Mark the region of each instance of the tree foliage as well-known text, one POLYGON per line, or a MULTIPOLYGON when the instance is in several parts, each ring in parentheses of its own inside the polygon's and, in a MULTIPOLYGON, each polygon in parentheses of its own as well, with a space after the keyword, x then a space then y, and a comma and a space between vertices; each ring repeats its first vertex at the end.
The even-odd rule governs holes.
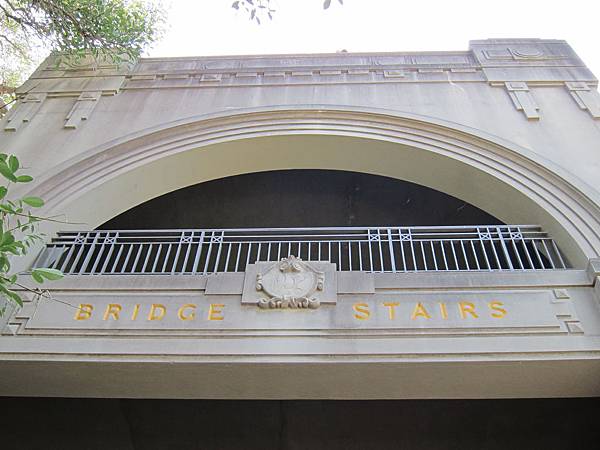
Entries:
MULTIPOLYGON (((246 12, 248 15, 250 20, 254 21, 258 24, 267 17, 271 21, 276 10, 274 6, 274 0, 236 0, 231 4, 232 8, 246 12)), ((328 9, 331 5, 331 0, 323 0, 323 9, 328 9)), ((336 0, 341 5, 343 5, 343 0, 336 0)))
POLYGON ((50 50, 56 50, 75 58, 90 53, 96 56, 103 54, 116 58, 124 56, 134 58, 140 55, 143 50, 160 36, 164 19, 164 15, 160 2, 153 0, 0 0, 0 95, 10 95, 26 70, 31 66, 36 54, 50 50))
MULTIPOLYGON (((0 187, 0 295, 22 306, 22 298, 15 288, 20 288, 40 294, 42 291, 25 286, 19 282, 19 274, 13 272, 11 266, 11 259, 15 257, 24 256, 33 245, 39 242, 43 242, 43 235, 38 232, 38 225, 42 222, 54 219, 39 216, 32 213, 33 209, 42 207, 45 203, 40 197, 28 196, 16 199, 10 199, 9 190, 12 184, 33 182, 33 177, 22 173, 22 169, 18 159, 15 155, 0 154, 0 179, 5 180, 0 187)), ((32 271, 31 276, 36 282, 41 283, 45 280, 56 280, 62 278, 63 274, 55 269, 39 268, 32 271)), ((4 312, 5 307, 0 310, 0 317, 4 312)))

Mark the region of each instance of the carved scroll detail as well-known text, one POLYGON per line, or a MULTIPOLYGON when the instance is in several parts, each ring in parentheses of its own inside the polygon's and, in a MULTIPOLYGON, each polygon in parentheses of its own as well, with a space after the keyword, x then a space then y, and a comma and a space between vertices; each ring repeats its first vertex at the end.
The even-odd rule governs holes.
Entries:
POLYGON ((324 285, 324 272, 316 270, 307 263, 292 255, 272 265, 263 273, 258 273, 256 279, 256 291, 263 291, 269 297, 258 299, 258 307, 265 309, 300 309, 304 308, 315 309, 320 306, 320 301, 312 295, 317 291, 323 291, 324 285))

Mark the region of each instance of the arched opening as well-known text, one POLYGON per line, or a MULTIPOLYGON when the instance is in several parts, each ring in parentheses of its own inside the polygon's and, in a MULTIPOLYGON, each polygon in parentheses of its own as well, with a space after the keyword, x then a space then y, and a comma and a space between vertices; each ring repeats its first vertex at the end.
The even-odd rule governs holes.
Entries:
POLYGON ((258 172, 228 177, 186 187, 150 200, 123 213, 99 227, 99 232, 63 236, 62 244, 73 238, 74 249, 56 260, 57 267, 77 273, 205 273, 227 272, 243 270, 246 264, 258 261, 275 261, 292 254, 305 260, 334 262, 341 271, 353 270, 382 272, 444 270, 506 270, 563 268, 567 265, 551 240, 542 239, 542 230, 522 226, 507 227, 497 218, 457 198, 418 184, 387 177, 347 171, 306 169, 258 172))
POLYGON ((218 116, 195 118, 149 130, 93 149, 40 177, 34 192, 47 200, 47 214, 66 214, 70 221, 79 223, 69 229, 93 229, 135 206, 162 195, 191 185, 242 174, 289 169, 321 169, 357 172, 384 176, 425 186, 455 197, 484 211, 506 224, 538 224, 552 235, 573 266, 584 268, 589 259, 600 253, 600 213, 581 185, 548 162, 539 163, 540 157, 527 150, 480 132, 420 117, 401 117, 389 113, 312 107, 287 110, 246 111, 218 116))

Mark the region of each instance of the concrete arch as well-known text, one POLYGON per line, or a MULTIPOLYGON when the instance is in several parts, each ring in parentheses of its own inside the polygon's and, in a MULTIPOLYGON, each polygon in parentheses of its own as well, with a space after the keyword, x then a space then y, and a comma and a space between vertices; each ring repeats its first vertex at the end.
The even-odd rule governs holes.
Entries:
POLYGON ((243 110, 191 118, 134 134, 89 150, 40 177, 33 191, 46 199, 46 213, 66 213, 71 222, 85 222, 87 228, 93 228, 120 213, 154 197, 197 183, 237 174, 281 169, 318 168, 356 171, 398 178, 430 187, 462 199, 509 223, 539 223, 554 236, 573 264, 583 267, 589 258, 600 255, 600 200, 593 198, 594 192, 574 177, 528 150, 496 137, 455 124, 424 117, 381 110, 313 105, 309 106, 243 110))

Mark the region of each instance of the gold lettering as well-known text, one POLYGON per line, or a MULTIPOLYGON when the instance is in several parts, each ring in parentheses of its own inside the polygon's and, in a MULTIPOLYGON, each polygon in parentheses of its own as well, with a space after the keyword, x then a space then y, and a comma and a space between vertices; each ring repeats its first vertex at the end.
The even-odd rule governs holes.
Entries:
POLYGON ((382 304, 387 307, 388 307, 388 316, 390 320, 396 319, 395 318, 395 308, 397 305, 398 307, 400 303, 398 302, 386 302, 382 304))
POLYGON ((104 314, 103 319, 105 321, 111 316, 115 319, 113 320, 118 320, 119 318, 119 314, 122 308, 123 307, 119 304, 114 304, 110 303, 112 304, 108 304, 104 314))
POLYGON ((178 312, 178 316, 180 320, 185 321, 193 320, 195 317, 196 304, 184 304, 179 308, 178 312), (192 311, 187 314, 185 314, 185 309, 191 309, 192 311))
POLYGON ((136 304, 133 311, 131 318, 131 320, 136 320, 140 309, 140 304, 136 304))
POLYGON ((360 303, 355 303, 353 306, 353 310, 355 311, 354 318, 358 319, 359 320, 367 320, 370 316, 369 306, 368 304, 363 302, 358 302, 360 303))
POLYGON ((223 320, 224 318, 222 314, 223 313, 221 308, 224 308, 225 304, 210 304, 208 315, 207 319, 212 321, 215 320, 223 320))
POLYGON ((462 319, 464 319, 468 316, 466 315, 469 314, 474 318, 478 318, 478 316, 476 312, 475 311, 475 306, 472 302, 462 301, 460 302, 459 303, 459 308, 460 314, 462 319))
POLYGON ((439 303, 439 306, 442 319, 448 319, 448 316, 447 307, 445 303, 439 303))
POLYGON ((94 307, 90 304, 80 304, 76 312, 75 311, 75 315, 74 319, 77 320, 86 320, 91 318, 92 312, 94 307))
POLYGON ((166 308, 164 305, 160 304, 152 304, 151 307, 147 320, 153 321, 156 320, 161 320, 164 316, 166 312, 166 308))
POLYGON ((493 301, 488 304, 488 305, 490 309, 491 310, 496 312, 491 313, 491 316, 495 318, 502 318, 507 314, 507 310, 501 307, 505 305, 501 302, 499 301, 493 301))
POLYGON ((415 306, 415 307, 412 314, 411 319, 414 320, 418 317, 423 317, 427 319, 430 319, 431 317, 424 306, 423 306, 421 302, 418 302, 415 306))

